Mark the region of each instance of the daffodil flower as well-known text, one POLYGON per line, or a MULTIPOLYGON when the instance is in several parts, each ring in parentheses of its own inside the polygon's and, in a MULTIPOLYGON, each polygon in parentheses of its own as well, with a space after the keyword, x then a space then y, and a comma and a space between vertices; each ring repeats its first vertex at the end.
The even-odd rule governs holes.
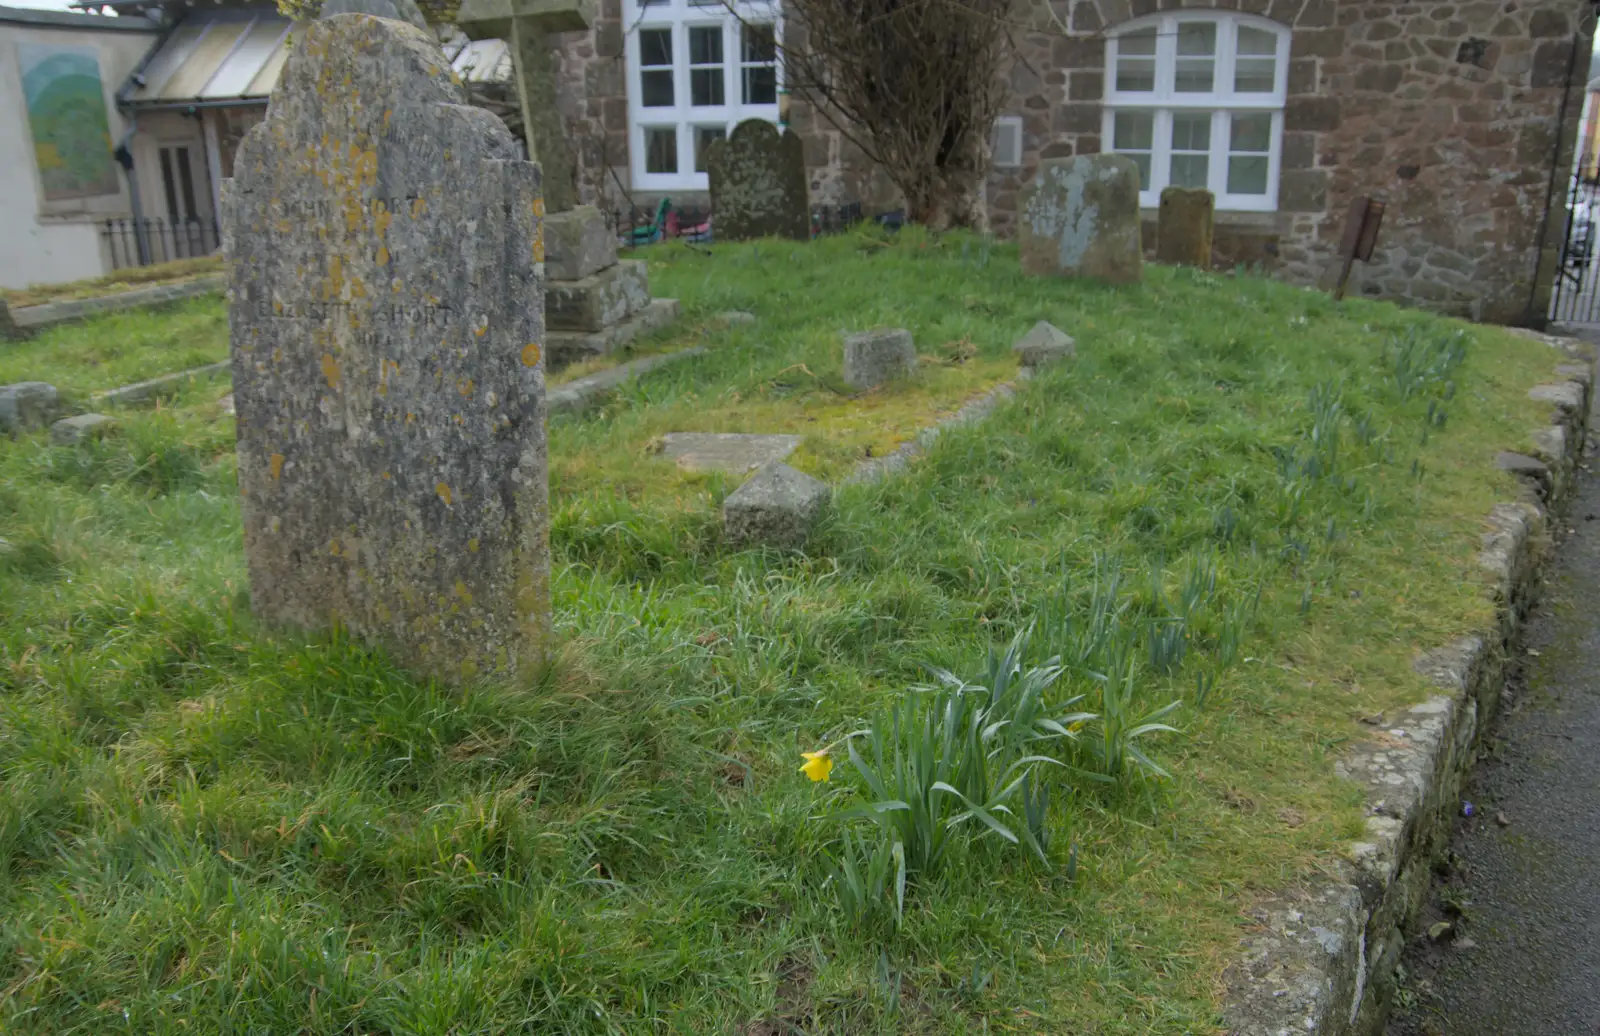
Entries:
POLYGON ((826 750, 802 753, 806 761, 799 770, 814 782, 828 782, 834 763, 828 755, 826 750))

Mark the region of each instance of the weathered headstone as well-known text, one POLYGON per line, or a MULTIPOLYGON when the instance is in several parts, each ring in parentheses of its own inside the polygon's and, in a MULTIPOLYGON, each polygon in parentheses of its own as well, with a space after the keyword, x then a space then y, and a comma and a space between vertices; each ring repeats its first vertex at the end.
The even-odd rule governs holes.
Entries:
POLYGON ((361 15, 337 15, 301 28, 265 119, 241 142, 223 208, 244 541, 254 609, 263 619, 307 627, 341 626, 365 640, 386 643, 406 665, 446 680, 524 672, 543 657, 549 637, 547 483, 544 394, 540 175, 492 113, 469 105, 436 41, 408 24, 361 15))
POLYGON ((737 490, 726 498, 723 505, 724 536, 735 547, 764 545, 784 549, 798 549, 804 545, 812 528, 825 510, 832 493, 826 484, 779 461, 774 461, 765 465, 737 490))
POLYGON ((1012 349, 1017 355, 1022 368, 1033 370, 1075 356, 1075 339, 1046 321, 1039 321, 1028 333, 1014 343, 1012 349))
POLYGON ((1045 160, 1020 198, 1019 242, 1023 271, 1030 275, 1084 277, 1114 284, 1136 282, 1142 277, 1138 168, 1130 158, 1112 153, 1045 160))
POLYGON ((569 211, 547 214, 545 223, 546 275, 552 281, 576 281, 593 275, 617 264, 617 238, 601 212, 593 206, 580 206, 569 211))
POLYGON ((53 421, 60 405, 57 391, 54 386, 44 382, 22 382, 0 386, 0 432, 13 435, 44 427, 53 421))
POLYGON ((427 30, 428 26, 425 18, 415 0, 325 0, 318 15, 325 18, 340 14, 363 14, 405 21, 420 29, 427 30))
POLYGON ((907 376, 914 371, 917 363, 917 353, 911 332, 903 329, 882 329, 847 335, 844 342, 843 379, 850 387, 857 389, 870 389, 893 379, 907 376))
POLYGON ((1160 195, 1158 214, 1156 255, 1159 262, 1208 268, 1212 265, 1215 213, 1215 197, 1208 189, 1168 186, 1160 195))
POLYGON ((715 239, 722 241, 734 241, 773 236, 802 240, 810 239, 810 216, 807 178, 802 141, 797 133, 780 133, 776 126, 763 120, 753 119, 740 123, 726 140, 711 145, 708 166, 715 239))

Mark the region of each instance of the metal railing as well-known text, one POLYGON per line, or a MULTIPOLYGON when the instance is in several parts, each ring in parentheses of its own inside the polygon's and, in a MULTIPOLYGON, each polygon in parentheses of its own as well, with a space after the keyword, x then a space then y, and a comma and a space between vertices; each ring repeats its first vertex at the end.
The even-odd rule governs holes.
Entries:
MULTIPOLYGON (((715 241, 713 213, 706 207, 669 204, 664 217, 658 221, 659 205, 646 208, 636 206, 626 210, 616 210, 612 212, 613 226, 624 241, 641 244, 666 239, 682 239, 692 243, 709 244, 715 241)), ((811 208, 811 237, 842 232, 863 219, 863 209, 860 201, 837 205, 818 205, 811 208)))
POLYGON ((101 236, 106 245, 113 270, 152 265, 183 259, 206 257, 215 252, 220 246, 219 228, 217 222, 195 219, 173 222, 158 218, 106 220, 101 229, 101 236))

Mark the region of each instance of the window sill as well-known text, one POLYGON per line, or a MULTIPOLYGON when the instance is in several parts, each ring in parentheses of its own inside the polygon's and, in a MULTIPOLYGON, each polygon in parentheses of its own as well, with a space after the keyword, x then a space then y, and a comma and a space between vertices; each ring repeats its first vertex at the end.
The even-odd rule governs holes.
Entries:
MULTIPOLYGON (((1256 210, 1234 210, 1218 209, 1215 213, 1215 225, 1238 229, 1258 229, 1266 231, 1274 231, 1278 229, 1279 212, 1275 210, 1268 211, 1256 210)), ((1155 221, 1159 219, 1159 209, 1155 207, 1141 206, 1140 213, 1142 220, 1155 221)))

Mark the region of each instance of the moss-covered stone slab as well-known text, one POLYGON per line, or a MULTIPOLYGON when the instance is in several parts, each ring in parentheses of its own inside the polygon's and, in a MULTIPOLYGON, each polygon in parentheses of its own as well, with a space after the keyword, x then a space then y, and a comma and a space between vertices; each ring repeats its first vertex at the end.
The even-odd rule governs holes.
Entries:
POLYGON ((1215 199, 1211 191, 1202 188, 1167 187, 1161 193, 1158 214, 1156 259, 1163 263, 1210 268, 1212 261, 1215 219, 1215 199))
POLYGON ((244 539, 253 609, 266 621, 310 628, 340 626, 363 640, 386 644, 406 666, 450 682, 526 674, 545 657, 550 630, 540 173, 493 114, 469 105, 435 39, 410 24, 346 13, 300 27, 265 121, 244 137, 223 199, 224 249, 229 261, 229 311, 244 539))

